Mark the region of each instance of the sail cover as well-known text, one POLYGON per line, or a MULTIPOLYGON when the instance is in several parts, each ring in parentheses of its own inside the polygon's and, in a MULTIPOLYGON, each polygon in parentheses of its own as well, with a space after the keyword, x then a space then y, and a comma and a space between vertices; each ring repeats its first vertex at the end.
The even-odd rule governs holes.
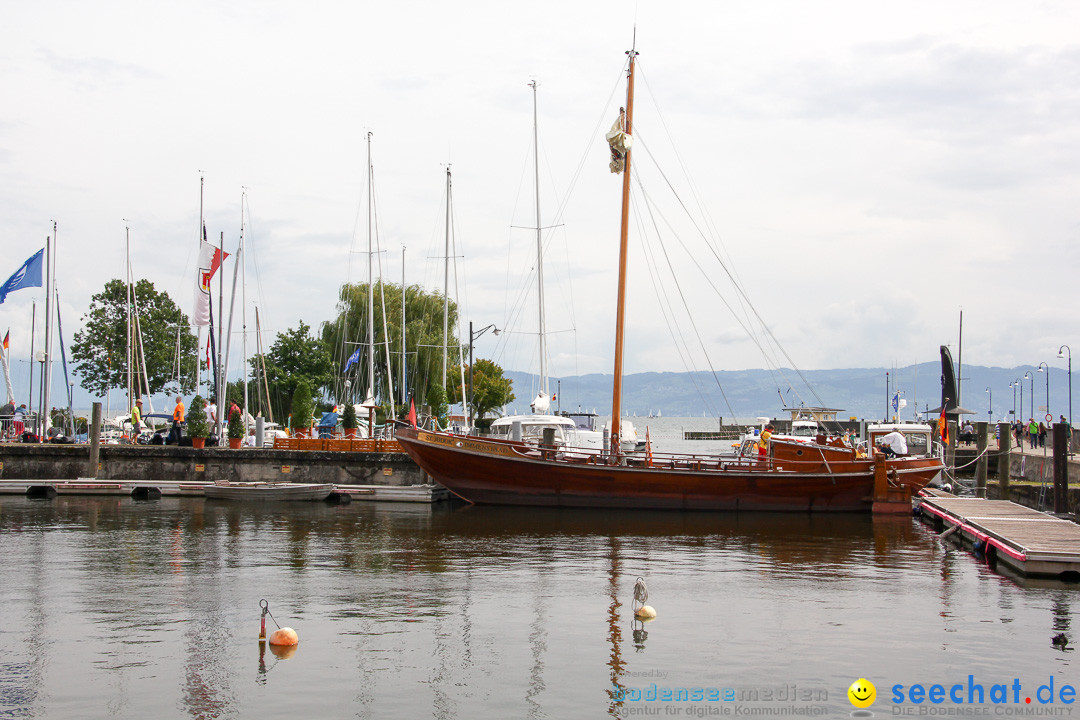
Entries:
POLYGON ((625 157, 632 144, 632 137, 625 132, 625 109, 621 107, 619 116, 605 137, 611 150, 611 159, 609 163, 609 168, 612 173, 621 173, 625 166, 625 157))

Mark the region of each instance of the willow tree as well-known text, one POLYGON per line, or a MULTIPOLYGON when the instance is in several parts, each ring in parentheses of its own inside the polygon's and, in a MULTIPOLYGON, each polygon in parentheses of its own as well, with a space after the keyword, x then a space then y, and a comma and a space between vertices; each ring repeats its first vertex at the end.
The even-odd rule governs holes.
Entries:
MULTIPOLYGON (((335 320, 322 324, 322 339, 332 348, 338 375, 335 384, 335 397, 346 399, 344 381, 349 380, 349 401, 362 401, 369 384, 367 350, 368 329, 367 314, 369 287, 367 283, 355 284, 347 283, 340 288, 335 320), (358 359, 350 364, 350 359, 359 349, 358 359)), ((429 386, 442 383, 443 341, 443 295, 426 291, 417 284, 405 287, 405 328, 407 381, 409 394, 414 396, 419 404, 426 403, 429 386)), ((371 385, 377 398, 385 405, 400 402, 402 307, 402 286, 389 283, 376 283, 374 301, 375 375, 371 385), (388 340, 390 355, 390 376, 394 390, 394 398, 388 398, 386 346, 388 340), (384 305, 386 312, 385 334, 383 315, 384 305)), ((457 320, 457 303, 449 302, 448 365, 458 364, 457 348, 459 341, 454 331, 457 320)))

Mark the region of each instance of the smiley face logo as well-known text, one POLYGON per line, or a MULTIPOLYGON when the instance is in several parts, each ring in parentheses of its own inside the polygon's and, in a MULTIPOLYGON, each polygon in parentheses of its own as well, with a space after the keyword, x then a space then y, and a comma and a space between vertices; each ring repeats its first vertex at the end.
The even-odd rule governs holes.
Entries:
POLYGON ((876 689, 874 685, 864 678, 860 678, 853 683, 848 689, 848 697, 853 706, 857 708, 866 708, 873 704, 876 698, 876 689))

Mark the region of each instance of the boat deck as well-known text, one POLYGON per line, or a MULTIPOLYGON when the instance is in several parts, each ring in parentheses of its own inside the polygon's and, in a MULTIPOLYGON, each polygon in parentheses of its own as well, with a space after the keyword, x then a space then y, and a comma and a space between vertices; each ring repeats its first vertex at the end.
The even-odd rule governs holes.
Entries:
POLYGON ((1003 562, 1026 575, 1063 576, 1080 578, 1080 525, 1009 501, 954 497, 944 493, 927 493, 921 504, 922 517, 943 534, 959 533, 965 543, 985 552, 988 560, 1003 562))

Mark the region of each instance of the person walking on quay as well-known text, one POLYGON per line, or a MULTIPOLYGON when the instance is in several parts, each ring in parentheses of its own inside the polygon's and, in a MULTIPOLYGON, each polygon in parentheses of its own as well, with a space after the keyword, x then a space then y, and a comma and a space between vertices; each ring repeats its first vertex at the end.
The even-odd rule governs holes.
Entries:
POLYGON ((1038 424, 1038 443, 1040 448, 1045 448, 1046 437, 1048 430, 1047 426, 1044 422, 1040 421, 1038 424))
POLYGON ((1022 423, 1017 419, 1012 425, 1012 429, 1017 448, 1022 450, 1023 446, 1023 441, 1024 431, 1022 423))
POLYGON ((142 405, 141 398, 136 398, 131 413, 132 433, 131 442, 134 443, 136 442, 141 433, 142 405))
POLYGON ((181 396, 176 396, 176 405, 173 414, 173 423, 170 435, 170 442, 174 440, 177 445, 180 445, 181 433, 181 425, 185 419, 185 408, 181 396))
POLYGON ((1027 429, 1029 437, 1030 448, 1034 449, 1037 445, 1038 439, 1038 425, 1033 418, 1029 418, 1027 429))

